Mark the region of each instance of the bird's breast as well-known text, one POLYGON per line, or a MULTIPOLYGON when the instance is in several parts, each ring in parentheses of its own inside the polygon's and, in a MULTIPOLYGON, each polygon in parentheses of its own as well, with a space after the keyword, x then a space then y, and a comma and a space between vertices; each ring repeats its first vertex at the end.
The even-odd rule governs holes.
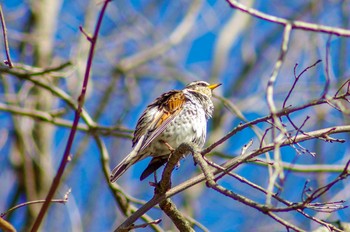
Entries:
POLYGON ((168 143, 171 147, 175 149, 183 143, 194 143, 200 148, 203 146, 206 138, 206 126, 207 122, 204 110, 202 108, 195 106, 191 105, 189 106, 185 106, 181 113, 171 122, 168 124, 166 129, 152 142, 147 150, 155 156, 162 156, 170 154, 168 147, 164 145, 164 142, 168 143))

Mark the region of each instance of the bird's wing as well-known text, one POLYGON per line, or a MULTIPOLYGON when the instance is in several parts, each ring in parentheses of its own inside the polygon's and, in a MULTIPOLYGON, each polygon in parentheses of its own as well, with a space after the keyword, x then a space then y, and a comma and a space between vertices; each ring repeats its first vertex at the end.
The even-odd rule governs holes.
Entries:
POLYGON ((137 151, 138 151, 144 136, 141 136, 140 141, 141 142, 134 147, 134 148, 121 162, 111 171, 110 180, 111 183, 116 181, 123 173, 135 163, 143 157, 141 156, 139 156, 137 151))
POLYGON ((144 149, 158 136, 164 131, 169 123, 176 118, 178 114, 182 111, 186 98, 183 92, 174 90, 166 93, 157 98, 154 102, 149 105, 143 114, 138 121, 133 140, 134 144, 136 144, 141 136, 145 135, 143 143, 139 151, 144 149))

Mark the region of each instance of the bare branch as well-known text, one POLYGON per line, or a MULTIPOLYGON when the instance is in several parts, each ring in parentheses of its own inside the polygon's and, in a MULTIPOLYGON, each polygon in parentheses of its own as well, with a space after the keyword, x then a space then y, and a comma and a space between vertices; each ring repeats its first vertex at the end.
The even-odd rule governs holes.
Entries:
POLYGON ((91 35, 85 31, 83 27, 81 26, 79 26, 79 30, 81 31, 88 41, 92 43, 93 42, 93 38, 92 35, 91 35))
MULTIPOLYGON (((72 121, 57 117, 54 112, 46 112, 33 109, 28 109, 20 107, 13 105, 8 105, 0 102, 0 110, 2 111, 9 112, 13 114, 30 117, 34 119, 41 120, 50 123, 54 125, 68 128, 72 128, 72 121)), ((94 122, 93 121, 92 125, 87 123, 86 124, 80 123, 78 124, 77 129, 78 130, 91 133, 91 132, 98 133, 102 135, 109 135, 126 138, 130 139, 132 138, 131 133, 133 131, 119 126, 112 126, 110 127, 99 125, 94 122)))
POLYGON ((311 68, 315 67, 318 64, 323 60, 317 60, 315 63, 307 67, 298 75, 296 75, 296 69, 298 65, 298 64, 295 65, 294 70, 294 81, 291 88, 290 89, 285 99, 284 98, 283 106, 281 107, 285 108, 286 106, 286 104, 297 83, 302 75, 311 68))
MULTIPOLYGON (((137 211, 137 208, 130 202, 136 202, 136 200, 125 194, 122 190, 120 186, 115 183, 113 185, 109 180, 110 173, 109 164, 109 158, 108 151, 105 144, 100 137, 95 134, 94 137, 96 143, 99 148, 101 155, 100 154, 100 159, 102 166, 105 179, 109 187, 113 193, 113 195, 119 206, 124 215, 127 216, 137 211)), ((155 221, 155 220, 151 218, 151 217, 144 213, 141 217, 145 222, 145 223, 150 225, 155 231, 164 231, 156 224, 151 222, 155 221)), ((137 203, 142 204, 146 204, 146 202, 141 202, 137 200, 137 203)))
POLYGON ((115 231, 123 231, 130 226, 140 217, 150 209, 154 206, 159 203, 161 207, 167 215, 171 218, 178 229, 182 231, 193 231, 189 223, 176 208, 170 201, 164 202, 168 197, 166 195, 167 191, 171 188, 171 174, 178 162, 183 156, 183 155, 194 151, 196 148, 191 145, 187 144, 181 144, 172 154, 169 159, 163 171, 161 179, 159 183, 155 184, 155 193, 151 200, 150 200, 129 217, 120 225, 118 227, 115 231))
POLYGON ((50 76, 57 77, 63 77, 66 75, 62 72, 58 72, 72 65, 73 64, 69 61, 63 63, 56 66, 44 68, 36 67, 20 63, 15 63, 12 68, 8 68, 10 67, 0 64, 0 71, 4 73, 12 74, 13 75, 21 78, 25 78, 28 76, 40 76, 45 74, 49 74, 50 76))
MULTIPOLYGON (((234 135, 238 132, 243 130, 244 129, 253 125, 255 125, 262 122, 268 122, 266 121, 272 118, 271 114, 268 116, 262 117, 243 124, 238 125, 237 127, 232 130, 223 137, 217 141, 213 143, 202 151, 202 155, 210 152, 216 147, 223 143, 234 135)), ((283 116, 288 115, 294 112, 317 105, 328 103, 329 102, 325 99, 318 99, 305 104, 305 105, 295 107, 291 107, 283 109, 280 111, 276 112, 276 116, 279 117, 283 116)), ((342 97, 340 96, 336 97, 332 98, 334 99, 339 99, 342 97)))
MULTIPOLYGON (((17 209, 19 209, 19 208, 33 204, 41 204, 45 202, 45 200, 37 200, 33 201, 30 201, 19 204, 11 208, 5 212, 0 214, 1 219, 2 218, 11 213, 17 209)), ((54 203, 59 203, 66 204, 64 203, 68 202, 68 197, 71 191, 71 189, 69 189, 66 193, 63 199, 52 199, 51 202, 54 203)))
MULTIPOLYGON (((268 207, 265 207, 265 206, 252 201, 249 199, 239 195, 223 187, 215 182, 214 179, 213 173, 209 169, 207 164, 204 160, 202 156, 198 153, 195 152, 193 155, 196 162, 200 165, 201 169, 205 176, 208 187, 212 188, 220 193, 233 199, 241 202, 262 212, 268 215, 272 218, 277 221, 281 224, 286 226, 296 231, 303 231, 303 230, 281 218, 269 211, 268 207)), ((267 195, 269 195, 268 193, 267 191, 267 195)))
POLYGON ((162 220, 160 219, 156 219, 156 220, 149 222, 138 225, 133 225, 127 228, 126 231, 129 231, 133 229, 143 228, 147 228, 146 227, 151 225, 155 225, 159 224, 162 220))
POLYGON ((176 226, 179 231, 189 232, 193 232, 196 230, 192 229, 192 228, 190 224, 187 220, 177 208, 175 204, 168 198, 163 201, 159 203, 160 208, 161 208, 172 221, 176 226))
POLYGON ((247 13, 251 15, 270 22, 275 23, 286 26, 287 24, 291 24, 293 30, 294 29, 298 29, 323 33, 332 34, 345 37, 350 37, 350 30, 316 24, 309 23, 301 21, 292 21, 263 13, 259 11, 252 8, 249 8, 235 0, 227 0, 231 7, 235 8, 239 10, 247 13))
POLYGON ((0 229, 1 229, 6 232, 16 232, 16 229, 8 222, 1 217, 0 218, 0 229))
POLYGON ((89 79, 96 42, 98 37, 99 31, 105 11, 110 0, 105 0, 105 1, 98 19, 95 30, 87 62, 82 90, 78 100, 78 108, 76 111, 73 124, 68 140, 66 148, 56 175, 50 188, 49 192, 43 205, 39 213, 38 217, 37 217, 31 230, 32 232, 36 232, 38 230, 41 223, 46 213, 52 199, 59 185, 61 178, 63 174, 70 155, 70 152, 73 142, 82 110, 83 105, 89 79))
POLYGON ((0 17, 2 28, 4 44, 5 48, 5 52, 6 54, 7 60, 4 61, 5 64, 8 65, 9 68, 12 68, 13 66, 11 59, 10 54, 8 43, 7 34, 7 30, 4 16, 1 4, 0 6, 0 17))

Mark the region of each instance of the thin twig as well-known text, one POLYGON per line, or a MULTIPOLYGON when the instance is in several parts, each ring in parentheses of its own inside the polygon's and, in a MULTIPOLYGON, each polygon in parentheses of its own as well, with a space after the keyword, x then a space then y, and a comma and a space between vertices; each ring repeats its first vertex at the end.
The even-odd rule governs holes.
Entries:
MULTIPOLYGON (((243 156, 239 156, 220 165, 226 169, 234 168, 247 161, 259 155, 269 151, 273 150, 274 148, 273 144, 269 144, 260 149, 255 151, 249 152, 243 156)), ((201 182, 205 180, 204 173, 194 177, 172 188, 167 192, 166 197, 170 197, 201 182)), ((331 133, 339 133, 350 132, 350 126, 348 125, 336 127, 337 129, 330 132, 331 133)), ((320 136, 329 131, 329 127, 325 129, 317 130, 318 131, 308 132, 314 137, 320 136)), ((311 139, 309 136, 299 135, 296 142, 300 142, 311 139)), ((289 146, 292 141, 287 140, 287 141, 280 146, 289 146)), ((216 169, 213 174, 216 175, 222 171, 216 169)), ((202 154, 203 156, 203 151, 202 154)))
POLYGON ((243 4, 242 4, 235 0, 227 0, 231 7, 235 8, 241 11, 249 14, 255 17, 274 23, 282 25, 292 24, 292 29, 297 29, 309 31, 319 32, 323 33, 332 34, 345 37, 350 37, 350 30, 348 30, 341 28, 333 27, 322 25, 304 22, 302 21, 295 21, 289 20, 264 13, 255 9, 247 7, 243 4))
MULTIPOLYGON (((299 133, 300 132, 304 134, 305 135, 307 134, 305 133, 304 133, 302 129, 306 123, 310 118, 310 116, 307 116, 303 122, 300 127, 296 128, 297 129, 296 133, 294 137, 296 137, 299 133)), ((288 115, 287 117, 290 121, 291 123, 292 121, 289 117, 288 115)))
POLYGON ((37 217, 31 230, 32 232, 36 232, 38 230, 41 223, 46 213, 52 199, 58 187, 69 159, 71 149, 77 129, 83 105, 89 79, 95 48, 96 43, 104 14, 106 10, 108 3, 112 0, 105 0, 105 1, 99 16, 94 33, 93 40, 91 41, 91 45, 87 62, 86 67, 83 84, 80 96, 78 102, 78 109, 76 110, 72 128, 69 136, 65 151, 60 164, 59 168, 51 186, 49 192, 43 205, 39 213, 38 217, 37 217))
POLYGON ((92 42, 93 40, 92 36, 88 33, 86 32, 82 26, 79 26, 79 28, 80 30, 89 42, 92 42))
MULTIPOLYGON (((0 214, 1 219, 2 218, 4 217, 15 210, 20 208, 26 206, 33 204, 40 204, 45 202, 45 200, 33 200, 35 201, 30 201, 19 204, 11 208, 5 212, 0 214)), ((60 203, 64 204, 68 201, 68 197, 71 191, 70 188, 65 195, 63 199, 52 199, 51 202, 54 203, 60 203)))
POLYGON ((310 202, 311 202, 323 195, 325 193, 333 186, 340 181, 346 178, 350 175, 350 170, 348 169, 350 164, 350 160, 348 160, 342 172, 343 173, 340 173, 338 177, 326 185, 319 188, 312 193, 305 201, 310 202))
POLYGON ((134 229, 142 228, 146 228, 146 227, 151 225, 155 225, 159 224, 162 220, 160 219, 156 219, 156 220, 141 224, 137 225, 133 225, 127 228, 126 230, 128 231, 134 229))
MULTIPOLYGON (((53 125, 59 126, 67 128, 72 128, 72 122, 73 121, 57 117, 52 113, 33 109, 29 109, 13 105, 8 105, 0 102, 0 111, 9 112, 13 114, 30 117, 34 119, 39 120, 50 123, 53 125)), ((90 133, 92 132, 97 133, 103 135, 110 135, 125 138, 131 139, 132 138, 131 134, 132 130, 128 129, 118 126, 111 126, 111 127, 99 125, 94 122, 93 125, 86 123, 78 123, 77 130, 90 133)))
MULTIPOLYGON (((123 223, 129 225, 133 223, 139 217, 145 213, 161 201, 169 197, 171 197, 193 186, 206 180, 204 174, 200 174, 174 187, 167 191, 165 195, 163 195, 158 198, 154 197, 144 205, 136 212, 123 223)), ((260 149, 256 151, 249 152, 243 156, 237 157, 221 165, 225 170, 234 168, 247 161, 259 155, 269 151, 273 150, 274 148, 273 144, 269 144, 260 149)), ((337 129, 330 132, 331 133, 339 133, 350 132, 350 125, 345 125, 347 126, 342 126, 336 127, 337 129)), ((325 128, 327 129, 323 129, 316 131, 310 132, 308 133, 314 136, 320 136, 329 130, 329 128, 325 128)), ((296 142, 306 141, 305 140, 311 139, 309 136, 299 135, 296 142)), ((216 169, 212 171, 215 176, 223 171, 216 169)), ((287 140, 286 142, 280 146, 285 146, 290 145, 291 141, 287 140)), ((207 154, 202 151, 202 155, 207 154)))
MULTIPOLYGON (((285 208, 277 208, 271 207, 257 203, 247 198, 233 192, 217 184, 213 179, 212 174, 201 155, 196 155, 195 158, 197 163, 199 163, 208 184, 208 186, 221 193, 224 195, 243 203, 260 211, 268 215, 281 224, 287 227, 297 231, 303 231, 303 230, 290 223, 274 214, 271 212, 281 212, 286 211, 297 210, 300 214, 304 208, 308 208, 316 210, 333 211, 346 208, 347 207, 340 204, 344 202, 340 202, 316 203, 309 204, 309 199, 301 203, 293 204, 284 200, 276 195, 271 193, 271 196, 289 206, 285 208)), ((255 184, 250 182, 243 178, 241 178, 237 175, 233 173, 228 173, 228 170, 221 167, 222 166, 215 165, 215 167, 224 172, 239 178, 239 180, 244 182, 256 189, 268 195, 268 191, 255 184)), ((344 173, 347 169, 349 161, 344 169, 344 173)))
POLYGON ((284 98, 283 106, 281 107, 285 108, 286 106, 286 104, 297 83, 302 75, 311 68, 315 67, 316 65, 322 61, 323 60, 317 60, 315 63, 307 67, 297 76, 296 73, 296 69, 298 65, 299 64, 295 64, 294 69, 294 81, 291 88, 290 89, 285 99, 284 98))
MULTIPOLYGON (((240 124, 221 138, 213 143, 202 151, 202 155, 208 154, 210 152, 215 148, 230 138, 238 132, 241 131, 246 128, 266 121, 272 118, 272 117, 273 116, 269 115, 268 116, 262 117, 246 123, 240 124)), ((329 103, 326 99, 317 99, 305 104, 301 106, 293 107, 286 108, 276 112, 277 117, 279 117, 287 115, 300 110, 303 109, 322 104, 329 103)), ((332 101, 333 100, 341 99, 343 96, 341 95, 336 97, 333 97, 332 101)))
POLYGON ((349 90, 350 88, 350 79, 348 80, 341 85, 335 94, 335 97, 339 97, 341 95, 339 95, 342 89, 347 85, 347 89, 346 93, 349 94, 350 94, 349 90))
MULTIPOLYGON (((284 162, 282 162, 283 168, 283 169, 288 170, 292 172, 309 173, 339 173, 343 171, 344 167, 344 165, 338 165, 328 164, 330 165, 324 164, 299 164, 284 162)), ((250 162, 254 162, 254 164, 264 166, 271 165, 271 163, 267 162, 268 161, 263 159, 259 158, 261 159, 256 159, 250 160, 250 162)))
MULTIPOLYGON (((271 212, 271 207, 259 204, 245 197, 235 193, 229 190, 218 184, 214 180, 214 176, 212 172, 212 169, 209 169, 209 167, 206 162, 200 154, 201 153, 194 153, 194 158, 195 160, 199 165, 206 178, 207 185, 211 188, 220 193, 224 195, 240 202, 244 203, 244 204, 256 209, 261 212, 266 214, 281 224, 286 226, 289 228, 291 228, 296 231, 305 231, 279 217, 271 212)), ((243 155, 245 151, 246 150, 242 150, 243 155)), ((225 174, 228 170, 224 170, 225 174)), ((267 193, 267 197, 269 195, 268 191, 267 193)))
POLYGON ((43 68, 29 65, 21 63, 15 63, 13 68, 9 68, 8 66, 1 64, 0 65, 0 70, 1 72, 10 74, 14 75, 18 77, 35 76, 40 76, 45 74, 49 74, 51 76, 55 77, 59 77, 64 76, 64 72, 57 72, 64 69, 72 65, 71 61, 68 61, 63 63, 56 66, 43 68))
MULTIPOLYGON (((227 170, 219 165, 216 164, 210 161, 206 160, 208 164, 212 165, 219 170, 223 171, 221 172, 226 172, 227 175, 231 176, 241 182, 246 184, 255 189, 265 194, 267 194, 267 190, 266 190, 260 186, 235 173, 231 172, 227 172, 227 170)), ((310 219, 320 224, 331 228, 335 231, 342 231, 330 224, 311 216, 305 213, 303 209, 296 209, 297 212, 310 219)), ((286 200, 280 197, 276 194, 272 194, 272 197, 278 201, 288 206, 292 206, 294 203, 286 200)), ((204 159, 206 159, 205 156, 204 159)))
MULTIPOLYGON (((181 192, 193 186, 206 180, 205 176, 204 174, 200 174, 170 189, 163 195, 156 197, 155 196, 140 208, 124 222, 120 227, 123 226, 125 228, 133 223, 142 215, 148 211, 160 202, 181 192)), ((221 165, 225 170, 230 170, 251 159, 259 155, 274 149, 274 144, 269 144, 258 150, 250 152, 241 156, 235 158, 221 165)), ((331 131, 330 128, 323 129, 311 132, 308 134, 315 137, 321 136, 325 133, 331 133, 329 134, 338 133, 350 132, 350 125, 344 125, 346 126, 332 127, 337 129, 331 131)), ((268 209, 278 212, 292 211, 302 206, 296 205, 285 208, 274 208, 268 209)), ((299 142, 311 139, 311 136, 299 135, 296 140, 296 142, 299 142)), ((209 170, 215 175, 223 172, 215 168, 209 170)), ((281 147, 289 145, 293 141, 287 140, 281 145, 281 147)), ((205 155, 207 151, 202 151, 201 155, 205 155)), ((256 203, 252 204, 256 207, 256 203)), ((264 205, 262 207, 266 208, 264 205)))
POLYGON ((4 43, 5 49, 5 51, 7 59, 4 63, 10 68, 14 67, 13 66, 10 56, 9 48, 8 43, 7 34, 7 30, 6 25, 2 8, 1 4, 0 6, 0 17, 2 26, 3 36, 4 43))

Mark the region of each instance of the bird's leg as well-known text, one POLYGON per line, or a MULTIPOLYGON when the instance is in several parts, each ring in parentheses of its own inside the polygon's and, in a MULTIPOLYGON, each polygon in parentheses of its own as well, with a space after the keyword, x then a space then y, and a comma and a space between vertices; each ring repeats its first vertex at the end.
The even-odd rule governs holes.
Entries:
MULTIPOLYGON (((169 159, 171 155, 172 155, 175 150, 172 146, 163 140, 159 140, 166 145, 170 152, 169 158, 167 159, 169 159)), ((176 165, 176 168, 179 168, 180 166, 180 161, 178 161, 176 165)))
POLYGON ((158 185, 158 183, 156 171, 153 172, 154 178, 154 182, 151 182, 150 180, 149 185, 153 187, 157 187, 158 185))
POLYGON ((172 154, 175 150, 176 149, 172 148, 172 146, 165 141, 164 140, 160 140, 163 144, 164 142, 164 146, 165 144, 171 153, 172 154))
POLYGON ((154 182, 157 183, 158 183, 157 176, 157 174, 155 170, 153 174, 154 174, 154 182))

